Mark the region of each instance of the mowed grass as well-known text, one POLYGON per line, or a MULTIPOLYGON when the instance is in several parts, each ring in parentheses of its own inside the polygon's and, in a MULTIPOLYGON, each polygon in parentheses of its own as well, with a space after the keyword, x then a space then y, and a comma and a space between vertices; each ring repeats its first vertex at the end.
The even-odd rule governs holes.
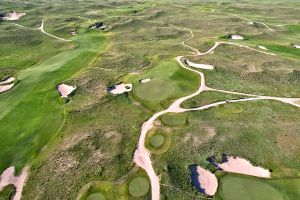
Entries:
POLYGON ((135 177, 129 184, 129 194, 130 194, 135 197, 141 197, 147 194, 150 188, 150 184, 148 179, 144 177, 135 177))
POLYGON ((199 83, 200 79, 198 75, 194 73, 180 67, 178 63, 174 59, 163 62, 152 68, 148 71, 142 75, 134 76, 130 76, 126 78, 126 80, 133 83, 133 90, 132 94, 133 98, 139 101, 144 105, 151 110, 160 110, 166 107, 171 103, 173 99, 190 94, 198 88, 199 83), (149 78, 152 80, 146 83, 139 83, 139 80, 149 78))
POLYGON ((26 69, 17 74, 17 78, 20 82, 10 91, 0 95, 0 110, 2 111, 0 115, 0 135, 1 137, 0 144, 3 148, 0 154, 0 172, 9 166, 14 165, 19 169, 26 163, 36 157, 44 146, 55 136, 59 129, 63 125, 64 119, 64 108, 63 103, 60 99, 56 89, 57 84, 69 78, 93 61, 99 52, 105 48, 106 44, 105 37, 101 32, 93 31, 87 31, 82 29, 78 37, 75 42, 76 48, 61 53, 40 64, 26 69))
POLYGON ((181 126, 186 124, 187 122, 186 115, 184 114, 166 114, 162 116, 161 115, 161 120, 164 125, 169 126, 181 126))
POLYGON ((220 178, 219 184, 219 188, 217 194, 217 199, 228 200, 241 200, 239 199, 248 200, 262 200, 260 199, 269 200, 292 200, 300 198, 300 179, 273 179, 275 180, 261 179, 252 177, 228 174, 220 178))

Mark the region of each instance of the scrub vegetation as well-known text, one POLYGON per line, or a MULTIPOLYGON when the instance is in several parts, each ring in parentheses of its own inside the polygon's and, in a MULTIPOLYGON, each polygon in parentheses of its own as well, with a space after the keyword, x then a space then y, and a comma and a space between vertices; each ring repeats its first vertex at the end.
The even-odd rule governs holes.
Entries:
MULTIPOLYGON (((11 166, 16 166, 18 173, 26 165, 30 165, 30 173, 22 194, 24 199, 76 199, 80 200, 107 199, 151 199, 151 187, 147 174, 135 165, 132 160, 139 138, 142 125, 155 113, 165 109, 178 98, 192 94, 198 89, 201 79, 197 74, 181 67, 174 58, 182 54, 192 62, 212 65, 216 68, 212 71, 204 70, 206 85, 212 88, 262 95, 286 97, 300 97, 300 50, 290 45, 299 43, 300 34, 299 27, 299 2, 291 0, 280 1, 208 1, 188 0, 183 1, 167 0, 158 1, 118 0, 98 1, 94 0, 64 1, 31 0, 26 2, 19 0, 0 2, 3 13, 13 10, 27 13, 19 21, 0 21, 0 80, 13 75, 16 79, 16 85, 10 90, 0 94, 0 172, 11 166), (180 42, 191 37, 190 28, 195 37, 184 42, 205 53, 217 41, 233 42, 258 49, 258 45, 266 47, 266 52, 278 54, 274 56, 235 46, 223 44, 206 56, 190 56, 190 49, 180 42), (115 96, 107 93, 107 88, 119 82, 133 83, 133 88, 131 92, 115 96), (75 93, 66 101, 59 97, 56 87, 59 82, 77 86, 75 93), (103 21, 107 26, 107 30, 89 29, 90 24, 103 21), (245 40, 235 41, 222 37, 231 34, 244 35, 245 40), (59 40, 43 33, 38 29, 43 19, 46 33, 71 41, 59 40), (248 24, 253 21, 266 23, 274 32, 259 23, 248 24), (76 37, 68 34, 76 29, 76 37), (143 84, 142 79, 151 79, 143 84)), ((283 200, 300 199, 300 167, 299 135, 300 109, 277 101, 263 101, 230 103, 205 110, 182 113, 167 113, 156 119, 154 128, 146 135, 145 146, 151 153, 152 164, 161 182, 161 199, 211 199, 197 191, 191 182, 190 166, 199 165, 216 174, 220 185, 215 196, 217 200, 254 199, 265 198, 283 200), (269 180, 220 172, 206 160, 211 157, 220 162, 223 154, 242 157, 273 172, 269 180)), ((245 98, 244 96, 213 91, 206 91, 182 103, 182 108, 194 108, 221 101, 245 98)), ((8 187, 0 192, 0 199, 8 197, 15 192, 13 187, 8 187)))

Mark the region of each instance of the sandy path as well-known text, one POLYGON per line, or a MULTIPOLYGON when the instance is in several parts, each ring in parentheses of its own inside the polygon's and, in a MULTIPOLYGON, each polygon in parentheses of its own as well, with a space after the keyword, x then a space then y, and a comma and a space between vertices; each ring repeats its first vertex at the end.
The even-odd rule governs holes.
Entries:
POLYGON ((66 41, 69 42, 73 40, 70 40, 58 37, 46 32, 44 29, 44 21, 46 20, 43 20, 40 27, 37 29, 39 30, 43 33, 49 36, 62 41, 66 41))
POLYGON ((9 185, 14 185, 15 189, 16 187, 16 192, 13 198, 13 200, 20 200, 21 198, 22 191, 25 183, 28 176, 29 169, 30 168, 26 167, 23 168, 20 176, 16 176, 14 175, 15 171, 15 167, 9 167, 4 171, 0 177, 0 191, 9 185))
POLYGON ((234 14, 230 14, 228 15, 234 16, 239 18, 250 22, 254 22, 262 25, 266 27, 268 30, 273 31, 275 30, 271 28, 266 24, 262 22, 256 21, 251 20, 244 17, 239 16, 234 14))
MULTIPOLYGON (((243 102, 247 101, 268 100, 276 100, 281 102, 290 104, 294 106, 300 107, 299 102, 300 98, 286 98, 282 97, 260 96, 249 94, 208 88, 205 83, 205 75, 201 72, 190 68, 185 65, 182 61, 183 56, 179 56, 175 58, 180 65, 180 66, 199 75, 201 79, 200 85, 197 91, 192 94, 178 99, 174 102, 165 110, 154 114, 150 119, 145 122, 142 126, 141 132, 136 151, 135 151, 133 160, 136 164, 138 166, 144 169, 149 177, 151 185, 152 200, 160 200, 160 181, 153 168, 150 156, 150 152, 146 149, 145 144, 144 146, 147 133, 153 128, 153 122, 162 115, 168 113, 179 113, 183 112, 204 110, 224 104, 229 103, 243 102), (217 102, 196 108, 186 109, 179 107, 183 102, 198 95, 205 91, 215 91, 233 94, 249 96, 249 98, 240 99, 232 100, 226 100, 217 102)), ((182 45, 194 51, 194 56, 202 56, 210 53, 214 51, 219 45, 224 44, 234 45, 256 51, 262 53, 270 55, 277 55, 270 53, 264 52, 247 46, 233 43, 229 42, 215 42, 214 46, 207 51, 203 53, 200 52, 195 48, 185 44, 185 42, 193 38, 194 37, 193 32, 189 29, 183 29, 187 30, 191 33, 191 37, 181 42, 182 45)), ((180 29, 173 25, 169 25, 177 29, 180 29)))

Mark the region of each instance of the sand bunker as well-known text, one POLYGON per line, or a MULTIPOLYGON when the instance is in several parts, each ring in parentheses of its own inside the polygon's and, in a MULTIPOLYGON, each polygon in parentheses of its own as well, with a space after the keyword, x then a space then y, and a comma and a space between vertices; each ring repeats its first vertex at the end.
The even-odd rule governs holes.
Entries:
POLYGON ((146 83, 152 80, 149 78, 145 78, 147 79, 142 79, 138 82, 142 83, 146 83))
POLYGON ((13 200, 20 200, 23 188, 24 185, 28 175, 28 167, 24 167, 22 171, 20 176, 14 176, 15 171, 15 167, 9 167, 4 171, 0 177, 0 191, 2 191, 5 187, 9 185, 13 185, 16 189, 16 192, 13 198, 13 200))
POLYGON ((125 93, 126 92, 130 92, 132 89, 132 84, 126 84, 120 83, 122 84, 117 84, 109 88, 108 91, 109 92, 112 94, 116 95, 125 93))
POLYGON ((266 47, 259 45, 258 44, 258 48, 265 50, 268 50, 266 47))
POLYGON ((190 66, 196 68, 204 69, 209 70, 213 70, 214 68, 214 66, 206 64, 199 64, 191 62, 188 60, 186 60, 186 63, 190 66))
POLYGON ((5 80, 1 82, 0 83, 0 93, 2 93, 6 91, 11 89, 14 85, 15 78, 14 77, 10 77, 5 80))
POLYGON ((232 34, 231 36, 230 34, 230 39, 235 40, 242 40, 245 38, 239 35, 232 34))
POLYGON ((192 182, 195 187, 201 192, 206 194, 207 195, 213 196, 216 192, 218 187, 218 182, 216 176, 212 173, 204 169, 199 166, 195 166, 191 167, 192 178, 192 182))
POLYGON ((292 45, 294 48, 300 49, 300 45, 297 45, 296 44, 292 45))
POLYGON ((236 173, 253 176, 265 178, 271 178, 271 174, 270 171, 261 167, 256 167, 252 165, 249 161, 238 157, 234 158, 236 157, 227 156, 226 159, 226 161, 220 164, 217 164, 218 167, 222 170, 227 172, 236 173))
POLYGON ((76 90, 76 87, 67 85, 65 84, 61 84, 57 86, 57 89, 61 96, 62 97, 63 97, 67 98, 68 96, 69 95, 74 91, 76 90))
POLYGON ((4 14, 6 15, 0 16, 0 20, 4 20, 11 21, 17 20, 23 16, 27 14, 25 13, 17 13, 15 10, 14 12, 8 13, 4 14))

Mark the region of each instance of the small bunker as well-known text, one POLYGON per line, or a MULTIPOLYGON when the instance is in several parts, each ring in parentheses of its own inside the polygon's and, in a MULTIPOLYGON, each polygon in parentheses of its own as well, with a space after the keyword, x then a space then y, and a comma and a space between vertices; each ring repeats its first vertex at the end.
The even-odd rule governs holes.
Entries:
POLYGON ((105 22, 97 22, 89 26, 90 29, 99 29, 104 30, 108 27, 103 23, 105 22))
POLYGON ((57 90, 60 94, 62 98, 67 98, 68 96, 69 95, 74 91, 76 90, 76 86, 72 86, 64 84, 60 84, 58 85, 57 86, 57 90))
POLYGON ((0 81, 0 93, 2 93, 9 90, 15 85, 14 80, 15 82, 15 78, 14 77, 11 77, 7 78, 2 81, 0 81))
POLYGON ((244 38, 245 37, 235 34, 230 34, 229 37, 230 39, 235 40, 243 40, 244 38))
POLYGON ((25 13, 19 13, 15 11, 12 12, 11 12, 4 14, 0 14, 0 21, 12 21, 17 20, 23 16, 27 14, 25 13))
POLYGON ((108 92, 114 95, 122 94, 128 92, 130 92, 131 91, 133 86, 131 85, 133 84, 125 84, 121 82, 121 83, 116 84, 112 86, 107 89, 108 92))

